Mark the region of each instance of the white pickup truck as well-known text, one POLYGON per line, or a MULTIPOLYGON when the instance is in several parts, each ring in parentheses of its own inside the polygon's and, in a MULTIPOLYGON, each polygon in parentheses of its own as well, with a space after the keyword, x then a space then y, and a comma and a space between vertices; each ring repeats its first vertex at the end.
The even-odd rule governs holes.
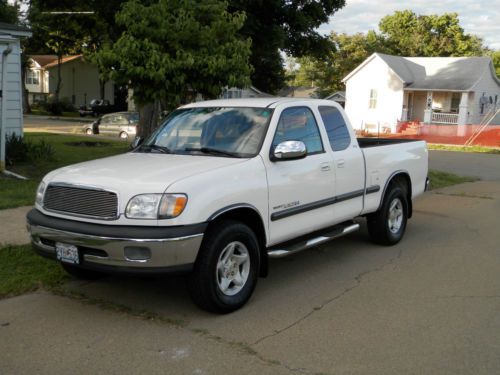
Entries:
POLYGON ((222 313, 238 309, 248 301, 260 276, 267 275, 268 258, 287 256, 357 230, 360 225, 352 219, 366 216, 369 234, 375 243, 392 245, 400 241, 412 212, 412 200, 427 188, 428 154, 425 141, 382 139, 357 139, 342 108, 332 101, 285 98, 260 98, 206 101, 186 105, 173 112, 151 137, 126 154, 64 167, 46 175, 37 190, 35 207, 26 217, 34 248, 39 254, 58 260, 70 274, 84 279, 114 272, 149 274, 188 271, 191 297, 202 309, 222 313))

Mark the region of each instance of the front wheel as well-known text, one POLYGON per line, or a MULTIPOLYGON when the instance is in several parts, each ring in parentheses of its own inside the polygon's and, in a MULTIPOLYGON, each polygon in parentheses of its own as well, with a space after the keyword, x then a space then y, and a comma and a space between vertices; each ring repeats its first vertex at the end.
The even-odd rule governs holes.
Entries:
POLYGON ((87 135, 91 135, 93 134, 93 130, 91 128, 87 128, 85 132, 87 135))
POLYGON ((236 221, 223 221, 211 228, 204 239, 192 274, 189 281, 189 288, 192 299, 202 309, 217 313, 229 313, 242 307, 250 298, 257 283, 259 263, 259 245, 254 233, 248 226, 236 221))
POLYGON ((119 137, 124 140, 128 139, 128 134, 125 132, 120 132, 119 137))
POLYGON ((381 208, 376 212, 367 216, 368 231, 373 242, 384 245, 393 245, 399 242, 403 237, 406 227, 408 215, 408 205, 407 196, 404 190, 400 186, 394 185, 389 189, 384 198, 381 208))

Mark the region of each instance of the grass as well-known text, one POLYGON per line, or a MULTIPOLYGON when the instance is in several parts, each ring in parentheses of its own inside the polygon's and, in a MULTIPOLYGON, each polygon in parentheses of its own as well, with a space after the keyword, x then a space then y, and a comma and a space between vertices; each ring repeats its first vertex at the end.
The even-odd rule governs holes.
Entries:
POLYGON ((450 173, 434 170, 429 170, 429 177, 432 190, 441 188, 457 184, 468 182, 473 182, 478 180, 477 178, 471 177, 460 176, 450 173))
POLYGON ((30 180, 26 181, 5 177, 0 175, 0 209, 12 208, 27 205, 32 205, 34 201, 35 193, 37 187, 44 175, 53 170, 64 166, 86 161, 114 155, 126 152, 129 146, 127 142, 115 140, 96 140, 83 136, 64 135, 44 133, 26 133, 25 136, 28 141, 36 142, 43 139, 55 149, 55 155, 54 160, 48 161, 43 160, 32 163, 20 163, 8 168, 11 171, 29 178, 30 180))
POLYGON ((481 153, 496 154, 500 154, 500 148, 494 148, 479 146, 461 146, 453 145, 433 144, 428 144, 428 149, 433 150, 440 150, 451 151, 466 152, 481 153))
POLYGON ((70 278, 58 263, 46 259, 34 253, 30 245, 23 245, 19 246, 8 246, 0 249, 0 298, 10 297, 37 290, 41 288, 51 289, 60 286, 70 278))

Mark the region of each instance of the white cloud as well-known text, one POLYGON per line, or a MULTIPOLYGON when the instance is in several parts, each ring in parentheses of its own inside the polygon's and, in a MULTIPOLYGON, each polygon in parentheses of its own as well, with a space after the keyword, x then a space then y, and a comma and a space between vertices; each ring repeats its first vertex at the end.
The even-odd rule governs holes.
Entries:
POLYGON ((397 10, 411 9, 418 14, 437 14, 454 12, 458 13, 461 25, 467 33, 477 35, 482 38, 487 46, 494 49, 500 49, 500 0, 415 0, 410 1, 392 0, 379 1, 367 0, 346 0, 346 6, 330 18, 330 22, 321 26, 318 30, 322 33, 327 34, 333 31, 351 34, 358 32, 366 32, 371 29, 377 30, 380 19, 386 15, 392 14, 397 10))

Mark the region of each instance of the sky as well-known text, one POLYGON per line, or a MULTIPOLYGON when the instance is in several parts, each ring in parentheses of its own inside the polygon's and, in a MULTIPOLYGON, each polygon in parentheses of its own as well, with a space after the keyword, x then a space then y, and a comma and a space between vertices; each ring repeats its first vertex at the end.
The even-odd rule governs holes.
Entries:
POLYGON ((365 33, 369 30, 378 30, 378 24, 381 18, 392 13, 397 10, 409 9, 418 14, 438 14, 455 12, 459 14, 460 24, 466 32, 483 38, 484 44, 490 48, 500 50, 500 0, 346 0, 346 6, 332 16, 329 23, 321 26, 318 30, 323 34, 328 34, 332 31, 350 34, 361 32, 365 33))

